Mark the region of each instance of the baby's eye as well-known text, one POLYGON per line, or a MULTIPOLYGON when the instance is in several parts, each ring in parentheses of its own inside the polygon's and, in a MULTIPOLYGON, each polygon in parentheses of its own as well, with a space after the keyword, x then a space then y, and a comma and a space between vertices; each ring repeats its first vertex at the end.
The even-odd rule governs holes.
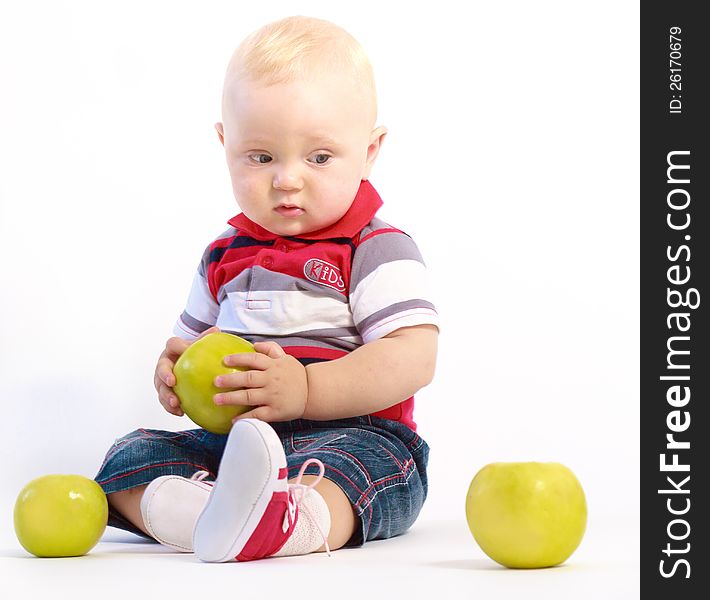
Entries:
POLYGON ((332 156, 328 154, 323 153, 319 153, 314 155, 312 160, 315 164, 322 165, 327 163, 332 156))
POLYGON ((252 154, 248 156, 251 160, 260 164, 265 164, 271 161, 272 159, 269 155, 260 153, 258 154, 252 154))

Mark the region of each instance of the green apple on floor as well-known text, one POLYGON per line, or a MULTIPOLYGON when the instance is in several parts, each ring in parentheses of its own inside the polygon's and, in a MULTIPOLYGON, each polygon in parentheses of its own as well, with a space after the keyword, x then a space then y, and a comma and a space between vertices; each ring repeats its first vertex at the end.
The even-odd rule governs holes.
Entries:
POLYGON ((466 500, 466 514, 469 527, 477 543, 490 558, 509 568, 541 568, 557 565, 567 560, 578 546, 585 532, 587 517, 586 499, 581 485, 570 469, 560 463, 520 462, 502 462, 486 465, 476 474, 470 485, 466 500))
POLYGON ((100 539, 106 527, 108 518, 108 504, 104 492, 96 482, 80 475, 66 474, 54 474, 40 477, 27 484, 21 491, 17 498, 14 510, 14 528, 20 544, 29 552, 39 557, 61 557, 80 556, 89 552, 100 539))
POLYGON ((207 335, 191 344, 177 360, 173 369, 176 380, 173 389, 180 401, 182 409, 191 420, 201 427, 213 433, 224 434, 230 432, 233 418, 253 408, 248 406, 214 405, 214 395, 228 390, 214 386, 214 380, 217 376, 246 370, 245 368, 229 367, 224 364, 223 359, 227 355, 254 351, 253 345, 239 336, 222 332, 215 332, 207 335))

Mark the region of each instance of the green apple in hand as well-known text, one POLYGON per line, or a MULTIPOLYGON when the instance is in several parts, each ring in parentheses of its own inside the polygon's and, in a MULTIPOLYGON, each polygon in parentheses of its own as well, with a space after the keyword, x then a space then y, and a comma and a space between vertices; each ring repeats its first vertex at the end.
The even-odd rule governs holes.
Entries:
POLYGON ((173 370, 176 380, 173 390, 180 400, 181 408, 190 419, 202 428, 214 433, 225 434, 230 431, 234 417, 251 409, 249 406, 214 405, 214 395, 228 390, 214 386, 216 376, 248 370, 240 367, 227 367, 223 361, 225 356, 238 353, 254 352, 253 344, 235 335, 222 332, 215 332, 198 339, 187 348, 175 363, 173 370))
POLYGON ((43 476, 33 480, 23 488, 17 498, 14 510, 14 526, 18 540, 27 551, 39 557, 59 557, 80 556, 89 552, 98 542, 106 527, 108 518, 108 504, 104 492, 96 482, 80 475, 65 474, 43 476))
POLYGON ((583 489, 571 470, 559 463, 518 462, 502 462, 486 465, 476 474, 470 485, 466 500, 466 514, 470 530, 480 547, 490 558, 509 568, 538 568, 554 566, 565 561, 578 546, 585 532, 587 517, 587 507, 583 489))

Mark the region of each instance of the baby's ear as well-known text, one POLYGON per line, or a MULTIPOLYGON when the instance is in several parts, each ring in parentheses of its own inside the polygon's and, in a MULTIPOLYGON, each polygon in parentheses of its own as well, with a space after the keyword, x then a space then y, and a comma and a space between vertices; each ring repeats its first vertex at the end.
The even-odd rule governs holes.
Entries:
POLYGON ((221 143, 224 145, 224 132, 223 123, 219 122, 215 124, 215 128, 218 134, 221 143))
POLYGON ((366 162, 362 179, 366 180, 369 178, 371 171, 383 142, 383 141, 387 134, 387 129, 381 125, 373 130, 370 136, 369 145, 367 149, 367 153, 366 162))

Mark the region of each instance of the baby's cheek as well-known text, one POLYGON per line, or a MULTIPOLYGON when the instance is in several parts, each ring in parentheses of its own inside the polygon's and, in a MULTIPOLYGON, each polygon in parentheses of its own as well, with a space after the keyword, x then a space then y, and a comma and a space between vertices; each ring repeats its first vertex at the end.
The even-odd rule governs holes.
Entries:
POLYGON ((265 195, 264 187, 269 185, 252 174, 244 174, 232 171, 232 184, 234 195, 243 210, 255 205, 265 195))

